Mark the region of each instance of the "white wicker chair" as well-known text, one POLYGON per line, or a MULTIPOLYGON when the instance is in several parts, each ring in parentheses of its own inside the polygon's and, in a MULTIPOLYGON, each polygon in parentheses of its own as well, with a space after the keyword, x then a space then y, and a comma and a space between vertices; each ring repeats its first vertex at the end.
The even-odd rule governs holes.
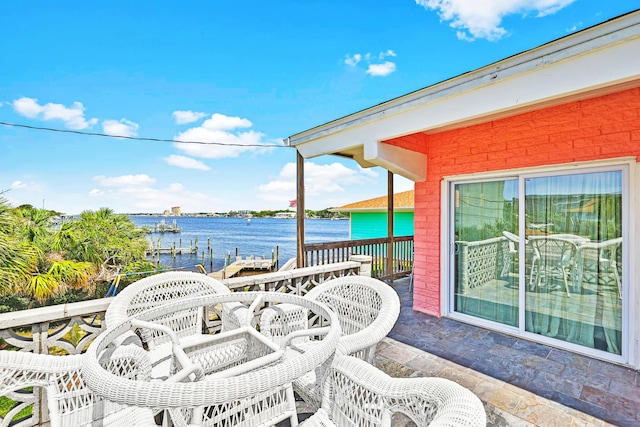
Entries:
MULTIPOLYGON (((400 313, 400 301, 396 292, 387 284, 377 279, 364 276, 346 276, 326 281, 313 289, 304 297, 325 304, 337 314, 342 331, 336 354, 351 355, 372 363, 377 343, 388 334, 393 327, 400 313)), ((314 322, 298 306, 294 309, 283 304, 278 307, 266 309, 261 318, 260 327, 262 333, 278 342, 278 337, 282 338, 297 329, 306 329, 309 321, 314 322)), ((329 361, 317 369, 295 380, 293 384, 295 392, 314 410, 320 407, 322 396, 322 385, 324 374, 331 361, 329 361)), ((314 345, 313 341, 303 339, 290 343, 303 350, 314 345)))
MULTIPOLYGON (((142 312, 185 298, 224 293, 230 293, 229 289, 222 283, 206 275, 193 272, 166 272, 144 278, 129 285, 121 293, 114 297, 105 315, 105 320, 108 327, 116 325, 142 312)), ((198 307, 177 312, 172 312, 156 322, 172 329, 184 344, 196 344, 206 337, 203 333, 203 307, 198 307)), ((151 353, 153 366, 152 377, 157 378, 166 377, 169 373, 170 338, 165 334, 139 327, 138 332, 142 340, 151 353)), ((121 337, 121 341, 136 339, 133 332, 121 337)))
POLYGON ((178 427, 191 425, 256 427, 276 425, 289 417, 292 426, 297 425, 297 415, 291 382, 325 362, 334 354, 340 338, 340 324, 335 313, 319 302, 286 293, 264 292, 234 292, 182 298, 142 312, 118 324, 112 325, 89 346, 83 366, 83 374, 89 387, 110 401, 169 411, 171 421, 178 427), (197 307, 230 304, 250 304, 248 311, 258 313, 262 304, 277 304, 284 303, 301 306, 319 319, 328 319, 329 327, 316 327, 296 333, 325 337, 305 352, 298 354, 288 354, 278 345, 259 335, 256 329, 247 324, 253 317, 245 316, 239 328, 205 336, 200 345, 186 345, 163 322, 172 312, 184 312, 197 307), (98 362, 104 352, 120 342, 118 338, 132 329, 141 326, 153 330, 163 328, 171 340, 169 360, 171 376, 166 380, 139 381, 120 378, 108 371, 98 362), (256 342, 252 338, 260 339, 269 349, 256 342))
POLYGON ((401 413, 409 417, 419 427, 429 426, 436 427, 481 427, 486 426, 486 415, 482 402, 471 391, 452 381, 440 378, 392 378, 375 367, 353 357, 343 356, 335 358, 327 373, 322 403, 322 407, 312 416, 299 425, 307 427, 320 426, 342 426, 361 427, 390 426, 393 413, 401 413))
MULTIPOLYGON (((51 427, 74 427, 99 425, 120 427, 125 425, 146 426, 156 426, 151 410, 110 402, 94 394, 86 385, 81 371, 84 355, 56 356, 4 350, 0 352, 0 395, 19 402, 6 416, 2 425, 13 425, 10 420, 28 405, 36 403, 34 397, 25 399, 25 388, 42 388, 46 391, 51 427)), ((125 378, 148 379, 151 370, 151 366, 145 351, 135 346, 126 346, 120 348, 109 357, 100 362, 108 371, 125 378)))

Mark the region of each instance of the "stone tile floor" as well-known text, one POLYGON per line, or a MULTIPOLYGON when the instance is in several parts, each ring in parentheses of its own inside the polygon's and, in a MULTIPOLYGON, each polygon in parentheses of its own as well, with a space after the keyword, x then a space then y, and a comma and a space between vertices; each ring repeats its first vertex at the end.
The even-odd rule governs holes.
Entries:
MULTIPOLYGON (((631 369, 516 338, 449 319, 430 316, 413 310, 408 278, 394 281, 393 286, 400 296, 402 307, 399 320, 387 338, 378 347, 376 365, 393 376, 440 376, 454 380, 472 390, 486 403, 489 426, 640 426, 640 372, 631 369)), ((398 420, 397 426, 406 425, 398 420)))

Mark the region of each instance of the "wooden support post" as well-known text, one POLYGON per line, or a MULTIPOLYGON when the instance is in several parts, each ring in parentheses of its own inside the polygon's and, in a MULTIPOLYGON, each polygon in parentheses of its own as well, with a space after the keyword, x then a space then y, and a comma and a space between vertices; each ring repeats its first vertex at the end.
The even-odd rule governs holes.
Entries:
POLYGON ((387 185, 388 197, 388 238, 389 238, 387 250, 387 264, 386 262, 387 273, 390 277, 391 282, 393 282, 394 276, 394 237, 394 187, 393 173, 388 170, 388 181, 387 185))
POLYGON ((304 251, 305 237, 305 226, 304 222, 305 210, 304 169, 304 159, 301 154, 297 151, 297 192, 296 196, 297 226, 297 267, 300 268, 305 267, 304 251))

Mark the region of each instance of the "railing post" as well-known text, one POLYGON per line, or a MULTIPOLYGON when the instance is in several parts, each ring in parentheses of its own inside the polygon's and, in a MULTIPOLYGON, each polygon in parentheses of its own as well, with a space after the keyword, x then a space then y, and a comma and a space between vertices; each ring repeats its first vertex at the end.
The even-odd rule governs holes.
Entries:
POLYGON ((372 257, 367 255, 351 255, 348 261, 354 261, 360 263, 360 271, 359 275, 371 277, 371 269, 372 257))

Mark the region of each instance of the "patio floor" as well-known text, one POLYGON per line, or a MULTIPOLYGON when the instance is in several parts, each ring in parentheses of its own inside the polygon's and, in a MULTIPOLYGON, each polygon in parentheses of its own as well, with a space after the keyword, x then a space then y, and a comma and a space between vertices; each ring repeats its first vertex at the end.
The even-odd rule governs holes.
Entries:
MULTIPOLYGON (((472 390, 486 405, 489 426, 640 426, 640 372, 555 348, 527 341, 453 320, 431 316, 413 310, 408 278, 394 281, 393 286, 400 296, 402 308, 399 320, 387 338, 378 345, 376 365, 393 376, 438 376, 451 379, 472 390)), ((406 425, 401 420, 396 425, 406 425)))

